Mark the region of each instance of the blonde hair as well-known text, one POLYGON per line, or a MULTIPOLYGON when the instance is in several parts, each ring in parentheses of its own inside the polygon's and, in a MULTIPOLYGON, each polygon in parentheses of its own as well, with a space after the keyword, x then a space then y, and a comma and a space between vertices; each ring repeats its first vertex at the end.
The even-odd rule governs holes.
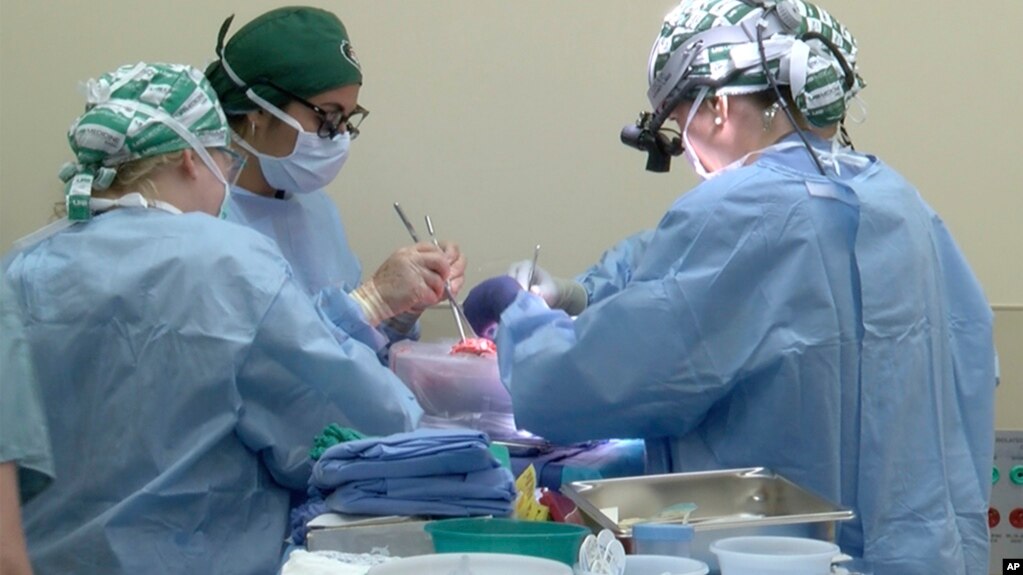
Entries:
MULTIPOLYGON (((177 151, 138 159, 127 162, 117 167, 117 173, 111 185, 106 190, 92 190, 92 196, 97 198, 116 199, 133 192, 138 192, 149 201, 159 199, 159 191, 151 177, 153 173, 164 166, 180 162, 183 156, 183 150, 177 151)), ((62 201, 55 204, 54 215, 58 217, 66 217, 66 204, 62 201)))

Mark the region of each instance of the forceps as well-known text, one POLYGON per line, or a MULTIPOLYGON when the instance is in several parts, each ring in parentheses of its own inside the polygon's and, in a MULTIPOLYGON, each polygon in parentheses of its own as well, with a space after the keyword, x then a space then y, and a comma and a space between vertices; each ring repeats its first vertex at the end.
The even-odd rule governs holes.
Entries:
MULTIPOLYGON (((460 337, 460 341, 464 342, 466 338, 465 332, 462 321, 465 314, 455 300, 450 290, 450 283, 445 280, 445 294, 449 302, 456 324, 460 337)), ((419 238, 412 223, 407 217, 397 201, 393 205, 399 217, 406 228, 413 242, 419 242, 419 238)), ((426 215, 426 220, 429 232, 434 246, 441 249, 438 241, 435 236, 430 217, 426 215)), ((470 332, 473 330, 470 325, 470 332)))
MULTIPOLYGON (((450 289, 450 282, 445 279, 445 294, 449 302, 457 324, 461 339, 464 342, 466 338, 464 329, 462 323, 462 319, 464 317, 464 312, 461 307, 456 301, 450 289)), ((432 221, 429 215, 425 215, 425 220, 430 237, 434 246, 443 251, 436 237, 432 221)), ((472 332, 472 328, 470 324, 470 332, 472 332)), ((475 336, 474 332, 472 335, 475 336)))

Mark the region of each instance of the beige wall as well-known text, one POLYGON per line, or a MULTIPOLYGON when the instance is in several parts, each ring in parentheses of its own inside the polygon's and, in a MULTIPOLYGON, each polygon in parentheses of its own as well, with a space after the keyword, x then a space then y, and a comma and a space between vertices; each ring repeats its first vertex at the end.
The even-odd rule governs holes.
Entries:
MULTIPOLYGON (((345 215, 351 241, 370 270, 407 239, 390 206, 398 200, 417 221, 429 211, 441 236, 458 240, 470 258, 469 284, 504 270, 509 261, 530 257, 534 243, 542 243, 541 264, 557 274, 571 275, 596 259, 603 249, 630 232, 653 225, 671 200, 696 182, 683 161, 669 176, 644 173, 642 155, 618 144, 619 129, 645 107, 645 65, 649 46, 672 0, 353 0, 313 3, 335 10, 346 21, 367 75, 360 102, 372 111, 345 171, 329 190, 345 215)), ((856 0, 821 0, 859 37, 869 116, 867 123, 851 129, 855 143, 901 170, 945 218, 995 304, 1023 304, 1023 232, 1019 224, 1023 213, 1020 94, 1023 90, 1017 30, 1023 19, 1023 3, 1013 0, 903 0, 879 3, 856 0)), ((61 188, 55 174, 68 155, 64 131, 83 105, 76 83, 122 64, 144 59, 204 64, 212 59, 216 33, 223 18, 236 12, 236 27, 279 3, 266 0, 177 0, 173 2, 0 0, 0 250, 45 222, 61 188)), ((1023 330, 999 332, 1002 360, 1023 350, 1023 330)), ((426 337, 450 332, 449 322, 432 311, 426 337)), ((1023 417, 1005 410, 999 424, 1023 428, 1023 417)), ((1002 382, 1019 387, 1023 376, 1005 371, 1002 382)))

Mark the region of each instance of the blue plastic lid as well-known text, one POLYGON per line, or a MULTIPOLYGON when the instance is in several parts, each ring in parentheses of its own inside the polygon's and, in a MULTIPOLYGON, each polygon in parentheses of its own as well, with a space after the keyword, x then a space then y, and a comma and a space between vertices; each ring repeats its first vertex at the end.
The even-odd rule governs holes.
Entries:
POLYGON ((692 525, 682 524, 647 523, 633 525, 632 532, 633 539, 669 541, 691 541, 694 536, 694 530, 692 525))

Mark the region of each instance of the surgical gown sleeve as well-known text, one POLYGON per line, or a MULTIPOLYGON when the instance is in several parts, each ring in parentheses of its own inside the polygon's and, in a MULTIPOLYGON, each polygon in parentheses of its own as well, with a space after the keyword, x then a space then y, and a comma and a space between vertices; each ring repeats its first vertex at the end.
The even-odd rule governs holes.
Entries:
POLYGON ((53 461, 37 378, 30 359, 30 351, 18 305, 6 279, 0 277, 0 375, 0 462, 15 461, 19 469, 18 476, 20 498, 24 502, 33 497, 49 485, 54 475, 53 461))
POLYGON ((314 303, 328 320, 347 334, 375 351, 382 365, 388 365, 388 353, 391 344, 403 340, 418 340, 421 334, 418 320, 408 332, 401 332, 384 323, 374 328, 369 324, 361 307, 341 286, 329 286, 321 290, 314 298, 314 303))
POLYGON ((356 429, 367 435, 383 435, 414 429, 422 412, 408 388, 388 369, 381 365, 374 351, 330 322, 290 278, 284 284, 260 324, 250 353, 238 375, 238 387, 244 406, 237 432, 249 448, 259 453, 277 480, 292 489, 304 489, 311 469, 308 451, 313 439, 323 428, 324 421, 356 429))
POLYGON ((600 261, 575 278, 584 288, 588 295, 588 304, 591 305, 621 290, 629 282, 638 263, 644 254, 648 243, 653 235, 654 230, 645 230, 625 238, 602 255, 600 261))
MULTIPOLYGON (((759 184, 735 180, 741 176, 723 177, 701 186, 680 199, 647 238, 641 264, 617 281, 625 286, 587 308, 574 322, 556 310, 549 310, 529 294, 521 294, 502 316, 497 339, 502 380, 510 387, 517 424, 558 443, 614 437, 679 437, 696 427, 716 403, 752 375, 785 363, 780 358, 795 356, 807 331, 823 341, 819 345, 837 345, 833 312, 828 311, 828 282, 819 263, 821 248, 812 237, 811 210, 833 210, 839 230, 854 229, 855 210, 840 202, 777 201, 761 196, 759 184), (802 333, 786 328, 795 320, 806 328, 802 333)), ((755 401, 757 391, 750 386, 731 401, 755 401)))

